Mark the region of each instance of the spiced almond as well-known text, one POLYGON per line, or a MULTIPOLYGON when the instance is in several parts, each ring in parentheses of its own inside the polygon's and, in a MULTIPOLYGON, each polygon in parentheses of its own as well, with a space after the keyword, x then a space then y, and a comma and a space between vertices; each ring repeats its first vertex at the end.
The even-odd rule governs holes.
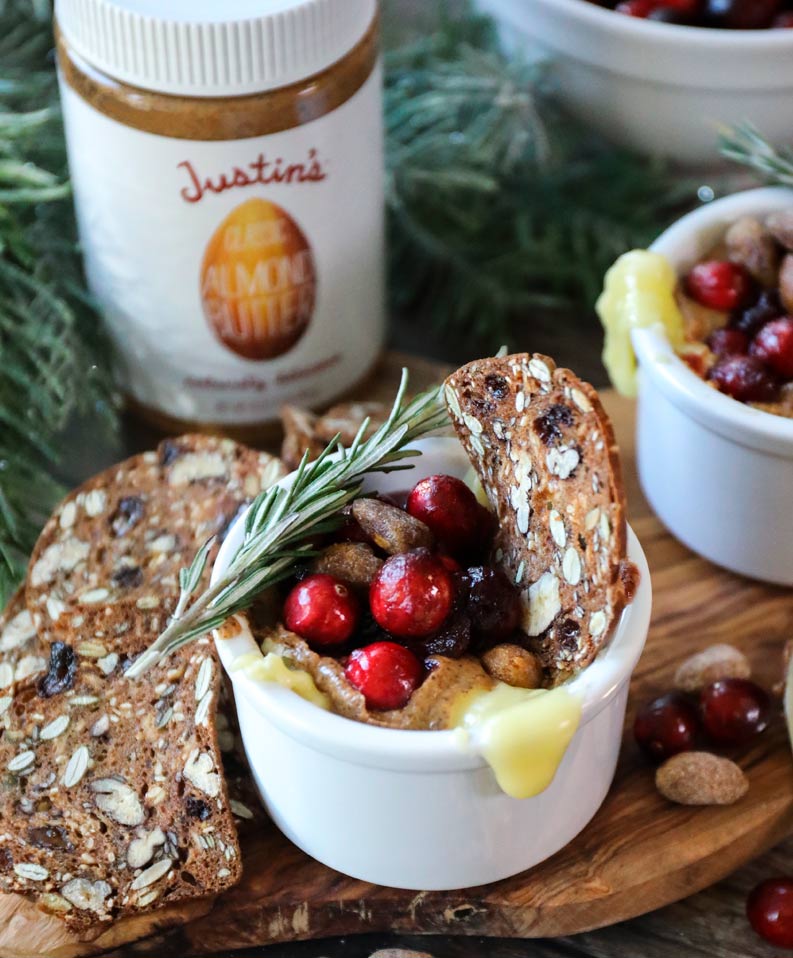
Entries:
POLYGON ((738 765, 729 759, 701 751, 686 751, 673 756, 657 769, 655 779, 657 790, 670 801, 686 805, 727 805, 735 803, 747 793, 749 784, 743 772, 738 765))

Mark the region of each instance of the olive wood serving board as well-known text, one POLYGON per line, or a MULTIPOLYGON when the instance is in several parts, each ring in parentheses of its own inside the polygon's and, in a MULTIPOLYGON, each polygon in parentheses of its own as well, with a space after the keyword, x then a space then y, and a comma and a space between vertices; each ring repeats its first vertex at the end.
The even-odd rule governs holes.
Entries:
MULTIPOLYGON (((280 942, 370 932, 437 933, 513 937, 567 936, 634 917, 702 890, 793 832, 793 767, 778 698, 772 725, 753 746, 735 754, 751 781, 748 795, 733 807, 693 808, 670 805, 655 792, 651 767, 640 756, 629 732, 635 705, 668 689, 677 663, 688 654, 715 642, 730 642, 748 653, 759 682, 769 688, 780 680, 783 642, 793 635, 793 594, 731 575, 697 557, 670 536, 652 514, 638 487, 634 461, 634 404, 606 391, 603 402, 611 415, 622 452, 631 523, 647 554, 653 580, 654 609, 647 647, 633 677, 623 749, 613 787, 596 817, 571 844, 535 869, 493 885, 447 893, 398 891, 350 879, 311 860, 269 824, 244 849, 245 873, 242 883, 223 897, 194 905, 192 911, 140 921, 135 929, 117 928, 91 945, 65 947, 60 954, 91 953, 113 947, 112 955, 209 955, 280 942), (126 948, 119 943, 142 934, 151 936, 126 948)), ((391 397, 403 356, 386 356, 375 377, 356 393, 362 398, 391 397)), ((444 374, 444 367, 409 357, 413 388, 420 388, 444 374)), ((0 897, 0 956, 14 954, 0 897)))

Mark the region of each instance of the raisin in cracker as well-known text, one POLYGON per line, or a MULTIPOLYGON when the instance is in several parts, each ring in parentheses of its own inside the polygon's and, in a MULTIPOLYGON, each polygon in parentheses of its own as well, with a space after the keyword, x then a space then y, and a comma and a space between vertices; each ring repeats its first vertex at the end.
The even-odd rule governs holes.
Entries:
POLYGON ((445 397, 458 435, 477 471, 500 523, 493 558, 524 591, 523 629, 555 682, 587 665, 607 641, 626 601, 623 573, 626 554, 625 505, 619 459, 611 425, 593 388, 543 355, 521 354, 472 362, 447 378, 445 397))
POLYGON ((216 717, 221 671, 211 640, 203 638, 153 669, 145 681, 133 682, 124 677, 125 660, 118 658, 110 673, 95 659, 71 652, 72 670, 59 669, 53 644, 51 673, 58 673, 61 679, 48 687, 44 679, 18 689, 0 721, 3 733, 0 742, 0 823, 0 891, 26 894, 40 908, 61 918, 72 928, 80 930, 220 892, 237 882, 242 871, 232 806, 227 795, 216 731, 216 717))
POLYGON ((219 538, 207 563, 206 577, 222 536, 243 507, 261 491, 286 474, 280 460, 225 439, 194 435, 163 441, 156 451, 136 456, 98 475, 73 492, 62 502, 44 528, 31 559, 26 590, 26 603, 42 636, 75 644, 79 641, 95 640, 109 651, 136 652, 147 646, 166 625, 179 597, 179 570, 189 564, 198 548, 211 536, 219 538))

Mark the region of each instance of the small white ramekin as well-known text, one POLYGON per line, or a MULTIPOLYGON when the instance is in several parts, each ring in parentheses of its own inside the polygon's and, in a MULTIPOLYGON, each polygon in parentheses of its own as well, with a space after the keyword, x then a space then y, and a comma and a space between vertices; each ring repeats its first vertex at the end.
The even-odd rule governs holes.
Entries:
POLYGON ((733 124, 749 119, 776 144, 788 143, 793 122, 793 31, 784 29, 735 31, 672 25, 625 16, 583 0, 477 0, 481 8, 497 17, 506 27, 505 40, 531 40, 551 55, 560 95, 569 109, 616 141, 646 152, 688 162, 703 163, 718 161, 716 125, 720 123, 733 124))
MULTIPOLYGON (((609 647, 569 685, 582 697, 584 714, 552 784, 541 795, 521 801, 507 797, 499 788, 490 769, 478 755, 465 752, 455 731, 407 731, 371 727, 319 709, 281 686, 256 681, 232 667, 237 658, 257 648, 248 635, 217 641, 220 657, 233 682, 242 737, 256 784, 273 820, 288 838, 315 859, 352 877, 389 886, 419 890, 453 889, 487 883, 519 873, 552 855, 579 833, 599 808, 611 784, 620 747, 629 680, 644 645, 650 617, 651 588, 647 563, 632 530, 629 534, 629 554, 642 576, 634 601, 624 613, 609 647)), ((365 488, 391 492, 406 488, 425 476, 440 472, 463 477, 470 465, 457 440, 433 437, 415 443, 422 452, 410 471, 373 476, 365 488)), ((216 581, 242 540, 244 517, 231 528, 212 572, 216 581)))
MULTIPOLYGON (((679 359, 659 329, 635 329, 632 338, 640 369, 637 421, 637 459, 640 481, 650 505, 670 531, 687 546, 718 565, 747 576, 781 585, 793 585, 793 420, 756 410, 714 390, 679 359)), ((720 241, 727 227, 741 215, 765 216, 772 211, 793 206, 793 191, 781 187, 745 191, 713 202, 680 219, 650 247, 668 258, 681 275, 720 241)))

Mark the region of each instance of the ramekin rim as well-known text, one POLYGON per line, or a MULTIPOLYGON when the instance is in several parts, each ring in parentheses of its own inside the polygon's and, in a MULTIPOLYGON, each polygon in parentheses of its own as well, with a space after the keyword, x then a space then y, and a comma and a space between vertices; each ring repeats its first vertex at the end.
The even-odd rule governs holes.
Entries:
MULTIPOLYGON (((392 759, 420 763, 442 760, 444 767, 470 768, 484 766, 483 758, 462 749, 458 730, 404 730, 378 727, 355 721, 331 712, 324 712, 287 689, 252 679, 239 670, 230 669, 229 641, 216 639, 219 657, 237 693, 244 695, 248 703, 295 737, 319 749, 341 749, 364 765, 392 759), (315 721, 321 714, 322 722, 315 721)), ((639 584, 632 602, 624 609, 610 642, 591 664, 568 683, 567 688, 584 695, 581 724, 585 725, 602 710, 630 677, 645 645, 649 624, 652 590, 647 561, 637 536, 628 526, 628 557, 639 569, 639 584)), ((456 438, 433 437, 414 443, 419 449, 430 443, 445 443, 461 455, 465 455, 456 438)), ((234 527, 241 529, 245 516, 243 512, 231 527, 213 569, 222 568, 226 543, 234 542, 234 527)), ((280 481, 287 483, 294 473, 280 481)))
MULTIPOLYGON (((723 394, 706 383, 678 357, 668 340, 657 327, 633 330, 632 338, 642 375, 649 375, 671 401, 700 421, 730 434, 731 438, 751 446, 755 443, 775 447, 784 452, 793 452, 793 420, 750 407, 723 394)), ((760 187, 737 192, 710 202, 684 215, 668 227, 650 246, 650 250, 661 253, 669 258, 677 272, 681 269, 681 259, 674 256, 674 249, 725 219, 734 218, 778 205, 774 202, 786 198, 788 206, 793 206, 793 189, 785 187, 760 187)))
POLYGON ((653 43, 668 41, 678 44, 686 35, 696 46, 697 42, 708 49, 731 49, 738 48, 755 52, 769 48, 785 50, 793 43, 793 31, 782 28, 744 29, 731 30, 709 27, 672 24, 621 15, 586 0, 534 0, 548 7, 569 10, 571 14, 597 28, 616 31, 634 40, 638 39, 653 43))

